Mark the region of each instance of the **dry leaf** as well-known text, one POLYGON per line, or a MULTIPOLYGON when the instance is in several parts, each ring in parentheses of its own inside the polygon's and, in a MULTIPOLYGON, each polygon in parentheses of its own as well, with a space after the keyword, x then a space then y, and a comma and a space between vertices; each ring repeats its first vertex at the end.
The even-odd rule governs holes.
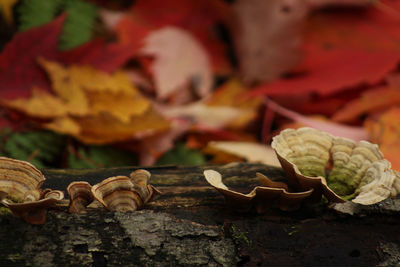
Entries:
POLYGON ((249 142, 244 142, 222 141, 213 141, 208 143, 208 147, 214 150, 216 154, 220 151, 231 154, 238 157, 245 158, 249 162, 261 163, 269 165, 274 166, 280 167, 281 166, 277 158, 274 150, 269 146, 261 144, 249 142))
POLYGON ((49 74, 53 86, 54 96, 46 92, 37 90, 33 91, 31 98, 25 99, 18 99, 11 101, 4 101, 5 105, 24 112, 31 116, 43 118, 53 118, 68 114, 81 116, 90 114, 94 115, 99 113, 106 112, 111 114, 123 122, 129 122, 131 116, 139 115, 145 112, 150 106, 150 102, 143 97, 132 85, 128 77, 122 72, 117 72, 112 75, 94 69, 88 66, 83 67, 73 66, 66 68, 54 62, 46 61, 42 59, 41 64, 49 74))
POLYGON ((394 106, 400 104, 400 89, 396 88, 386 88, 378 87, 380 88, 375 88, 365 91, 361 96, 361 97, 349 102, 341 109, 336 112, 332 118, 334 121, 341 122, 349 122, 354 120, 363 115, 370 113, 387 109, 389 107, 394 106))
MULTIPOLYGON (((364 11, 350 12, 334 10, 330 12, 324 12, 316 13, 308 19, 302 47, 305 56, 301 64, 296 67, 296 75, 271 82, 260 86, 253 91, 255 95, 299 95, 313 92, 326 96, 341 91, 349 90, 361 84, 374 85, 383 79, 386 74, 395 69, 400 59, 400 51, 398 43, 400 39, 399 17, 398 13, 383 12, 372 6, 364 11)), ((395 10, 397 1, 386 2, 394 7, 387 6, 387 8, 395 10)))
POLYGON ((151 66, 152 73, 154 78, 157 95, 160 99, 164 99, 176 93, 178 89, 189 90, 192 85, 196 93, 201 97, 208 95, 212 86, 212 75, 208 55, 202 46, 193 38, 189 32, 175 27, 165 27, 161 29, 154 31, 146 37, 144 46, 141 50, 142 54, 154 57, 154 61, 151 66))
POLYGON ((367 140, 368 136, 365 130, 361 127, 355 127, 327 121, 318 120, 307 117, 278 105, 278 104, 267 98, 266 102, 269 108, 276 112, 297 122, 302 123, 307 126, 312 127, 319 130, 327 132, 333 135, 339 136, 351 139, 355 141, 363 140, 367 140))
POLYGON ((1 101, 2 105, 21 111, 30 116, 41 118, 53 118, 65 115, 69 112, 69 108, 63 100, 58 97, 51 94, 46 91, 34 88, 32 90, 32 96, 28 99, 22 98, 8 101, 4 100, 1 101))
POLYGON ((143 97, 135 87, 133 87, 128 77, 122 72, 117 72, 111 75, 94 69, 88 66, 81 67, 77 66, 64 67, 54 62, 42 60, 40 62, 48 73, 52 82, 54 95, 42 91, 34 90, 31 98, 3 101, 5 105, 23 112, 34 118, 45 118, 54 120, 43 124, 44 127, 60 133, 72 135, 83 142, 94 144, 102 144, 135 139, 151 135, 160 131, 164 131, 169 128, 169 123, 151 107, 150 101, 143 97))
POLYGON ((52 89, 62 101, 64 101, 66 106, 71 114, 78 115, 83 115, 88 113, 89 108, 87 99, 83 88, 79 85, 79 81, 71 77, 69 70, 65 68, 58 63, 44 60, 45 59, 39 59, 39 62, 44 69, 49 73, 50 79, 52 83, 52 89))
POLYGON ((70 134, 83 142, 89 144, 104 144, 143 138, 169 129, 169 122, 167 121, 152 109, 148 109, 145 113, 138 116, 131 116, 129 122, 125 123, 117 119, 109 113, 103 113, 96 115, 90 115, 70 118, 68 117, 62 117, 52 123, 44 124, 44 127, 60 133, 70 134))
POLYGON ((148 166, 153 165, 160 156, 167 151, 173 148, 175 140, 182 136, 183 134, 187 132, 191 125, 191 124, 185 121, 179 120, 173 120, 170 127, 168 131, 165 132, 161 132, 151 136, 143 138, 140 142, 139 146, 140 160, 140 165, 148 166))
POLYGON ((394 107, 389 110, 383 114, 377 119, 368 118, 365 122, 365 127, 370 135, 370 141, 378 144, 380 149, 383 153, 385 158, 390 161, 392 165, 392 169, 400 171, 400 107, 394 107))
POLYGON ((231 66, 227 56, 227 49, 225 43, 221 41, 221 34, 216 28, 231 18, 230 13, 229 4, 224 1, 206 0, 198 1, 176 0, 136 0, 132 5, 131 9, 120 18, 116 24, 114 20, 118 19, 118 14, 100 14, 108 27, 114 29, 119 40, 122 42, 130 45, 135 53, 143 44, 143 38, 152 31, 168 26, 174 26, 189 32, 197 39, 206 50, 210 58, 211 67, 213 72, 222 75, 226 75, 231 73, 231 66))
POLYGON ((246 97, 248 91, 246 87, 237 80, 233 78, 233 80, 227 82, 223 85, 215 90, 210 98, 206 100, 207 105, 212 107, 223 106, 231 107, 239 109, 241 113, 234 121, 230 122, 227 127, 236 129, 243 128, 255 119, 258 115, 259 108, 263 105, 263 101, 261 97, 254 97, 250 98, 246 97))
POLYGON ((267 81, 276 78, 284 72, 292 68, 300 59, 300 54, 299 47, 301 40, 301 25, 306 16, 308 9, 304 1, 260 0, 237 0, 233 7, 237 22, 231 28, 234 38, 236 54, 239 58, 241 73, 245 81, 249 82, 262 81, 267 81))
POLYGON ((209 106, 201 102, 191 104, 182 106, 168 106, 162 107, 162 114, 168 118, 173 119, 183 119, 188 120, 194 124, 196 124, 201 127, 208 128, 221 128, 241 116, 241 110, 236 108, 225 106, 209 106))

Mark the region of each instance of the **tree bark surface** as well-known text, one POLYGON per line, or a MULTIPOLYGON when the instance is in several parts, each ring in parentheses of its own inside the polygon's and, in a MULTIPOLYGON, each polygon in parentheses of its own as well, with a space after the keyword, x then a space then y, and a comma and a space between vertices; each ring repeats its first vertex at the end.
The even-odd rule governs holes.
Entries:
MULTIPOLYGON (((226 186, 247 193, 257 184, 256 172, 260 172, 277 181, 286 180, 280 168, 259 164, 235 163, 221 166, 206 166, 190 167, 170 166, 145 168, 153 174, 149 182, 164 193, 139 211, 124 213, 107 211, 103 209, 89 209, 87 214, 67 214, 65 206, 55 210, 48 211, 46 223, 42 225, 31 225, 10 214, 0 214, 0 266, 275 266, 400 266, 400 199, 390 199, 372 206, 358 206, 350 202, 332 207, 324 203, 303 205, 298 211, 286 212, 273 207, 261 215, 253 211, 240 213, 226 206, 224 199, 216 190, 207 184, 203 176, 204 169, 213 169, 221 172, 226 186)), ((136 167, 87 170, 43 170, 46 180, 43 188, 59 189, 65 191, 70 182, 84 180, 93 185, 110 176, 129 175, 136 167)))

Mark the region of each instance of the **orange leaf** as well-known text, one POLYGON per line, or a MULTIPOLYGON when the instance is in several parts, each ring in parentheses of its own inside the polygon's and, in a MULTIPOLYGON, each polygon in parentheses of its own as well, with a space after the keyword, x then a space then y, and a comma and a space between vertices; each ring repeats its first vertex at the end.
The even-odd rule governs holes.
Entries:
POLYGON ((146 113, 139 116, 132 116, 129 121, 130 122, 125 123, 117 119, 109 113, 101 113, 97 115, 90 115, 78 117, 62 117, 52 123, 44 124, 44 127, 58 132, 72 135, 81 141, 88 144, 103 144, 136 139, 140 139, 144 137, 152 135, 158 132, 167 130, 169 127, 169 122, 167 121, 152 109, 149 109, 146 113))
POLYGON ((394 107, 389 110, 383 114, 377 119, 367 119, 365 123, 365 127, 368 132, 370 136, 371 141, 378 144, 386 159, 390 161, 394 170, 400 171, 400 107, 394 107))
POLYGON ((206 102, 208 106, 224 106, 235 107, 241 111, 241 115, 228 125, 228 127, 235 128, 242 128, 255 119, 258 114, 259 109, 263 103, 262 98, 258 97, 250 98, 246 97, 248 89, 237 80, 233 79, 227 82, 217 89, 215 90, 213 94, 206 102))
POLYGON ((379 87, 381 88, 376 88, 366 91, 362 94, 360 98, 354 100, 347 103, 343 108, 336 112, 332 118, 334 121, 341 122, 350 122, 354 120, 363 115, 370 113, 387 109, 388 107, 400 104, 400 90, 396 88, 383 88, 379 87))

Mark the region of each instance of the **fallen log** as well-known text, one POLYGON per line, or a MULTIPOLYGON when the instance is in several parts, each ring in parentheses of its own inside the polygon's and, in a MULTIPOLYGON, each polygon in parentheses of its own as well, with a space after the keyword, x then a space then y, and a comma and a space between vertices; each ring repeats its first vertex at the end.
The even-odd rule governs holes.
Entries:
MULTIPOLYGON (((279 168, 258 164, 235 163, 221 166, 201 166, 193 167, 169 166, 144 168, 153 173, 150 182, 164 193, 140 211, 124 213, 95 209, 89 209, 88 213, 80 215, 67 213, 65 207, 48 212, 46 224, 40 225, 31 225, 8 213, 0 214, 0 266, 159 266, 357 266, 396 266, 400 260, 400 199, 392 199, 367 207, 347 203, 330 207, 325 203, 303 205, 298 211, 287 212, 272 208, 262 215, 253 211, 240 213, 226 206, 223 197, 213 188, 206 183, 202 173, 207 169, 215 169, 223 175, 225 184, 247 193, 257 184, 256 172, 260 172, 277 181, 285 180, 283 171, 279 168)), ((44 187, 66 191, 69 182, 83 180, 93 185, 110 176, 127 175, 138 167, 87 170, 42 170, 46 178, 44 187)))

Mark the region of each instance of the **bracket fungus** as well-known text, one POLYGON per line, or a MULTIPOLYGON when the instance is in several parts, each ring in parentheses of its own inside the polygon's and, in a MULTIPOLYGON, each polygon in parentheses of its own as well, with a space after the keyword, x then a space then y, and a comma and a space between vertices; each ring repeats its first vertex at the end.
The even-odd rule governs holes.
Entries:
POLYGON ((90 189, 95 199, 101 203, 106 209, 113 211, 120 211, 124 212, 137 210, 141 208, 157 194, 161 192, 154 187, 148 184, 148 180, 150 179, 150 172, 143 170, 138 170, 131 173, 130 177, 124 176, 118 176, 110 177, 95 185, 90 189))
POLYGON ((305 190, 314 189, 311 198, 314 202, 320 201, 323 194, 331 202, 343 202, 349 199, 358 204, 369 205, 379 202, 391 196, 396 196, 400 189, 400 177, 399 173, 391 169, 391 164, 383 156, 377 145, 366 141, 355 142, 345 138, 333 136, 329 134, 312 128, 305 127, 298 129, 285 129, 278 135, 274 137, 271 146, 275 151, 291 185, 299 190, 305 190))
POLYGON ((39 189, 45 180, 45 178, 41 172, 31 164, 25 161, 17 160, 5 157, 0 157, 0 180, 1 204, 5 206, 11 210, 13 214, 32 224, 44 224, 46 217, 46 209, 56 206, 57 202, 63 199, 64 195, 62 191, 47 189, 43 190, 39 189))
POLYGON ((313 188, 302 192, 289 192, 288 186, 284 183, 272 181, 261 173, 257 173, 257 176, 262 186, 256 186, 250 193, 245 194, 231 190, 222 182, 222 177, 219 172, 212 170, 205 170, 204 175, 208 183, 218 190, 225 198, 228 205, 240 211, 247 211, 254 207, 255 207, 258 213, 262 213, 272 206, 277 206, 282 210, 290 211, 298 209, 303 201, 313 193, 313 188))
POLYGON ((91 191, 91 186, 88 182, 84 181, 77 181, 70 183, 67 188, 67 191, 69 195, 70 200, 68 210, 71 213, 86 213, 86 208, 94 199, 94 198, 91 191))

